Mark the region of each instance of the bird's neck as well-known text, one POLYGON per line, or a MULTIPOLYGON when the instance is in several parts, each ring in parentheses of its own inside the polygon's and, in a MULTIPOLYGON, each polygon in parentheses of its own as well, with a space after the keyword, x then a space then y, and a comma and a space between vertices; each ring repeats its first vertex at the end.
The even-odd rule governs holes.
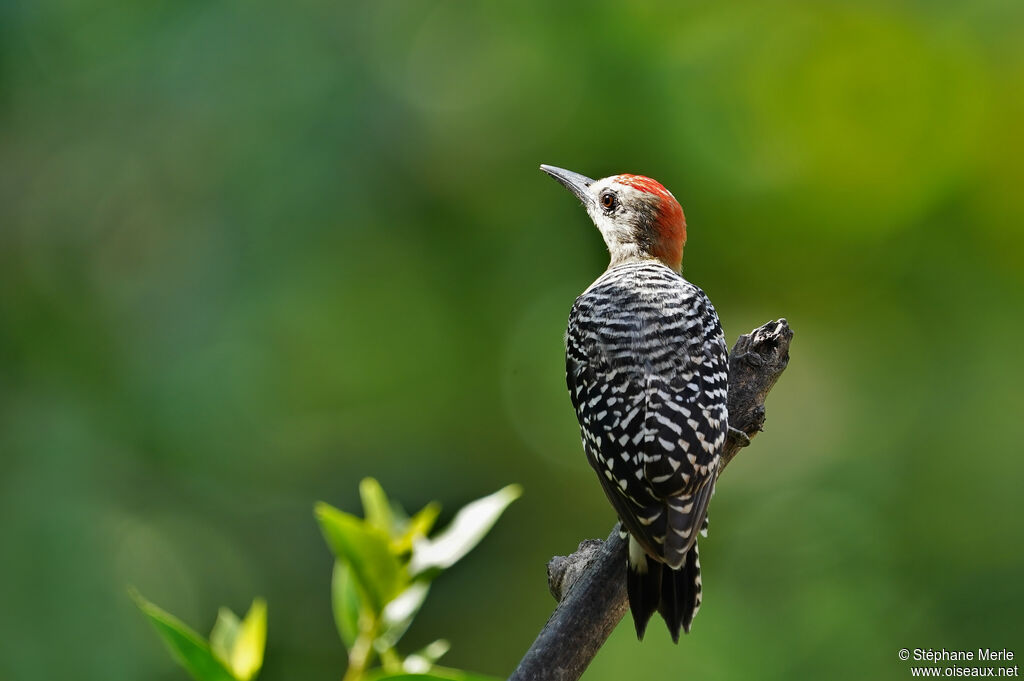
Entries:
POLYGON ((660 257, 645 250, 636 244, 618 245, 615 249, 610 249, 610 256, 609 269, 628 264, 645 262, 652 263, 658 263, 664 265, 677 273, 681 272, 681 262, 678 261, 672 262, 667 261, 664 257, 660 257))

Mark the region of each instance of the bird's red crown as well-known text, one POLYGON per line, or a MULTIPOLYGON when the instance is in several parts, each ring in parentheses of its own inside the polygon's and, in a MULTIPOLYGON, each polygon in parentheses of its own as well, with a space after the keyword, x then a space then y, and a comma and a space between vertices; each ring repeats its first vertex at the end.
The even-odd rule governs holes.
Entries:
POLYGON ((646 176, 631 174, 620 174, 615 177, 615 182, 655 196, 658 200, 657 208, 658 212, 655 224, 660 239, 651 253, 667 265, 679 271, 681 265, 683 248, 686 241, 686 222, 682 207, 671 193, 659 182, 646 176))

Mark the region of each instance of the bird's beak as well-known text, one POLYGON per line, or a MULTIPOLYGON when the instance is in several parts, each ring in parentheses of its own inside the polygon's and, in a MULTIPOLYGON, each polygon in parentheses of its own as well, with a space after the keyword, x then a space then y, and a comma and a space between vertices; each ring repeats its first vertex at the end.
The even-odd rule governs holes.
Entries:
POLYGON ((581 200, 585 207, 589 207, 593 200, 587 190, 594 180, 581 174, 553 166, 542 164, 540 169, 556 179, 581 200))

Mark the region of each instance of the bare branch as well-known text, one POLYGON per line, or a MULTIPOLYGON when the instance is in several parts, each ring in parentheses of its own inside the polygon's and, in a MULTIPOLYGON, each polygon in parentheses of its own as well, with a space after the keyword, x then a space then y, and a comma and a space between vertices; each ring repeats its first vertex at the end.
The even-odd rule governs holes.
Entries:
MULTIPOLYGON (((626 542, 619 537, 619 529, 617 524, 606 541, 585 540, 575 553, 567 557, 556 556, 548 564, 548 585, 559 604, 511 676, 509 681, 574 681, 579 678, 628 609, 625 585, 626 542)), ((787 365, 793 333, 785 319, 766 324, 739 338, 730 354, 728 407, 731 430, 723 454, 722 463, 723 469, 763 426, 765 419, 764 399, 787 365)))

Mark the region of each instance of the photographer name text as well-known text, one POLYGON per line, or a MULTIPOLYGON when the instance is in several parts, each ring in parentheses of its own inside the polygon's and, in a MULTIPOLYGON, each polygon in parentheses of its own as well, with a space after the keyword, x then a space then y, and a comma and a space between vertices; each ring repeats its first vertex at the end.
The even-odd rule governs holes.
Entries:
POLYGON ((918 661, 938 662, 945 661, 1010 661, 1014 659, 1014 653, 1007 649, 998 649, 980 648, 976 650, 955 650, 924 648, 915 648, 912 652, 913 660, 918 661))

